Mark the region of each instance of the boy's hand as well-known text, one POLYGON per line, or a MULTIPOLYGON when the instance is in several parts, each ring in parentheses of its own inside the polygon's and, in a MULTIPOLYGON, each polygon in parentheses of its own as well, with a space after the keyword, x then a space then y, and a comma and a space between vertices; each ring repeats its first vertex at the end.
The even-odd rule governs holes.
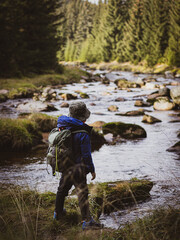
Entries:
POLYGON ((92 177, 91 180, 94 180, 96 177, 96 173, 94 172, 95 173, 91 173, 92 177))

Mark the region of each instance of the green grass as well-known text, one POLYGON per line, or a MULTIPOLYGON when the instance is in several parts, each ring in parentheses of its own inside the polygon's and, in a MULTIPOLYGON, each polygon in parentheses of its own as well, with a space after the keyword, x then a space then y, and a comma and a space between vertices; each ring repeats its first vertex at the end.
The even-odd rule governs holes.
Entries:
POLYGON ((42 137, 39 131, 38 127, 36 123, 26 119, 0 119, 0 148, 1 152, 4 151, 9 151, 7 152, 16 151, 24 151, 29 149, 34 145, 38 144, 41 140, 42 137))
POLYGON ((23 88, 26 89, 30 88, 31 89, 36 89, 41 86, 44 87, 48 85, 55 85, 72 83, 77 82, 80 80, 82 75, 87 76, 88 74, 86 72, 74 67, 64 67, 63 73, 61 74, 54 73, 41 75, 34 75, 30 77, 14 78, 12 78, 0 79, 0 89, 9 89, 7 90, 23 88))
POLYGON ((59 221, 53 221, 54 204, 56 196, 54 193, 49 192, 41 194, 36 191, 32 191, 28 189, 24 190, 22 188, 9 185, 5 186, 0 185, 0 240, 42 240, 46 239, 51 240, 57 239, 74 240, 141 240, 178 240, 180 232, 180 209, 171 208, 171 207, 155 210, 148 216, 142 219, 138 219, 134 222, 130 224, 127 224, 119 230, 106 229, 100 230, 90 230, 83 232, 81 228, 81 219, 79 211, 77 199, 73 198, 68 198, 65 203, 65 206, 68 214, 59 221))
POLYGON ((128 224, 123 228, 115 233, 114 235, 114 239, 123 240, 140 240, 138 239, 147 240, 179 240, 180 234, 180 209, 175 209, 171 207, 167 207, 169 208, 163 208, 155 210, 152 214, 142 219, 138 219, 134 222, 130 224, 128 224))

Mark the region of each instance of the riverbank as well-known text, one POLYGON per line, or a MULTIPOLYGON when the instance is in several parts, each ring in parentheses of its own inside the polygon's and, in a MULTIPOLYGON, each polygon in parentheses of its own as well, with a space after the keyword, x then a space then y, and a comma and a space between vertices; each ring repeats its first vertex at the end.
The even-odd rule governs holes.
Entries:
POLYGON ((50 85, 51 86, 55 86, 80 82, 80 81, 83 77, 87 78, 90 76, 87 72, 80 69, 76 67, 69 66, 63 67, 63 72, 60 74, 55 73, 38 75, 32 75, 31 77, 13 78, 8 78, 0 79, 0 102, 2 102, 8 99, 22 98, 26 98, 31 97, 37 92, 40 92, 42 88, 50 85))
POLYGON ((114 62, 110 62, 92 63, 93 64, 88 63, 78 62, 61 62, 61 64, 68 66, 78 66, 76 67, 85 66, 92 70, 99 70, 118 71, 128 71, 133 72, 138 74, 140 73, 159 74, 171 75, 173 77, 179 77, 180 75, 180 68, 178 68, 174 66, 170 66, 166 64, 162 63, 163 64, 157 64, 152 67, 147 66, 144 62, 137 64, 136 65, 129 62, 120 63, 116 61, 112 61, 114 62))
POLYGON ((179 239, 180 219, 180 209, 171 208, 171 207, 164 208, 150 212, 148 216, 131 223, 127 224, 119 230, 114 230, 109 228, 105 228, 100 230, 92 230, 82 231, 80 220, 80 214, 76 198, 67 198, 65 205, 67 212, 66 216, 61 221, 54 221, 53 218, 55 195, 54 193, 47 193, 39 194, 38 192, 29 190, 22 190, 21 188, 12 186, 0 186, 0 193, 0 236, 1 240, 7 240, 22 239, 26 240, 45 239, 51 240, 55 239, 74 240, 90 240, 94 239, 109 240, 125 240, 132 239, 136 240, 143 239, 149 240, 156 239, 177 240, 179 239))

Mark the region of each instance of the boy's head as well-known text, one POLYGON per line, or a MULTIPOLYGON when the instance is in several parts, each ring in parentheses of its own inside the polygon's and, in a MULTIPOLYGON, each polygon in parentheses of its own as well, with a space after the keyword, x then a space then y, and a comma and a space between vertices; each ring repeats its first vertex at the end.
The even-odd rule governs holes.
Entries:
POLYGON ((83 102, 77 101, 79 102, 72 102, 74 103, 70 104, 69 109, 69 116, 80 120, 80 121, 84 122, 88 119, 90 115, 90 111, 87 108, 85 103, 83 102))

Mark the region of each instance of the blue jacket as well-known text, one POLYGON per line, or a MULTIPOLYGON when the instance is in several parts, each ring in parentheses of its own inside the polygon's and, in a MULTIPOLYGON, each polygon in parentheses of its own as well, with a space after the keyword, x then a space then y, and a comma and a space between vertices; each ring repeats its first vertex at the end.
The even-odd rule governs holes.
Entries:
POLYGON ((74 159, 76 164, 84 163, 86 167, 86 171, 87 173, 91 172, 91 173, 95 172, 95 170, 94 165, 92 160, 91 151, 90 135, 91 133, 92 127, 91 127, 79 120, 71 117, 63 116, 58 117, 57 126, 59 128, 63 128, 68 129, 72 131, 80 130, 84 130, 88 132, 87 133, 83 132, 81 133, 77 133, 73 134, 73 153, 75 157, 75 159, 74 159))

